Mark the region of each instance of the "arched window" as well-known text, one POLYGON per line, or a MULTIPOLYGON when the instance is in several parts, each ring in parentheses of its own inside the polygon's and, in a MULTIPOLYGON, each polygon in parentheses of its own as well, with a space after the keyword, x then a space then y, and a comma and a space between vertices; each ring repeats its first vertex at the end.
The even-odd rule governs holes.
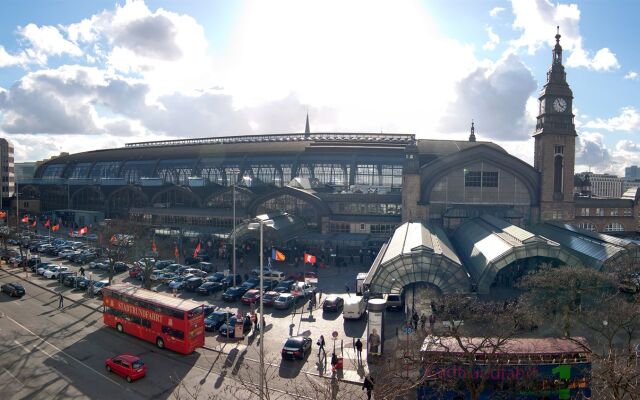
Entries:
POLYGON ((557 154, 554 159, 554 193, 562 193, 563 191, 562 187, 563 181, 562 183, 563 177, 563 156, 557 154))
POLYGON ((615 222, 614 223, 610 223, 606 225, 604 231, 607 232, 619 232, 624 231, 624 227, 622 224, 615 222))
POLYGON ((595 232, 597 230, 595 225, 593 223, 587 222, 582 222, 578 224, 577 227, 583 229, 590 231, 594 231, 595 232))
POLYGON ((315 209, 312 205, 301 199, 287 194, 283 194, 266 201, 257 208, 257 215, 273 212, 283 211, 296 216, 304 220, 309 228, 313 229, 317 229, 317 214, 315 209))

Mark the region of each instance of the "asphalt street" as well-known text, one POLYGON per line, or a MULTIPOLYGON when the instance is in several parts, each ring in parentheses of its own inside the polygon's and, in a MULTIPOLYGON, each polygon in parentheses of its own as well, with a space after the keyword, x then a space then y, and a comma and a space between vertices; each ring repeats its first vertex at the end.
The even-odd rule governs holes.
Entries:
MULTIPOLYGON (((259 377, 257 363, 259 337, 251 337, 239 342, 216 341, 221 351, 200 349, 192 355, 186 356, 159 349, 134 337, 120 334, 102 324, 102 314, 96 311, 100 301, 86 298, 84 294, 71 292, 64 287, 65 296, 69 296, 62 311, 57 309, 58 301, 55 292, 63 288, 54 281, 48 281, 30 274, 29 280, 39 285, 23 282, 28 294, 20 299, 13 299, 4 294, 0 296, 0 381, 0 387, 8 388, 9 399, 113 398, 115 394, 126 399, 187 398, 186 393, 198 390, 201 398, 212 395, 222 399, 253 398, 259 377), (109 357, 126 352, 141 356, 148 367, 148 376, 130 385, 123 379, 106 371, 104 361, 109 357), (79 302, 70 301, 74 297, 79 297, 79 302)), ((269 388, 276 393, 299 393, 294 398, 315 398, 307 389, 314 383, 320 388, 328 388, 328 379, 318 377, 326 372, 325 365, 313 354, 305 361, 281 362, 279 358, 280 349, 295 318, 285 314, 282 319, 272 318, 271 332, 267 331, 265 345, 269 388)), ((330 390, 343 393, 353 389, 353 385, 341 381, 330 390)), ((16 277, 0 271, 0 282, 17 281, 16 277)), ((320 314, 308 323, 324 320, 320 314)), ((306 323, 299 315, 297 324, 306 323)), ((211 345, 213 337, 206 339, 211 345)))

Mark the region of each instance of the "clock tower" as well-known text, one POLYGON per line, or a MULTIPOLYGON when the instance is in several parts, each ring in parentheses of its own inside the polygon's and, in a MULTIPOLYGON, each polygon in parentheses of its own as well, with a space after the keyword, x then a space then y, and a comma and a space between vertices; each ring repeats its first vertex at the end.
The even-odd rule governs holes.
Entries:
POLYGON ((561 36, 558 29, 555 45, 552 52, 553 57, 551 66, 547 73, 547 79, 539 97, 539 112, 534 135, 535 143, 534 166, 541 174, 540 195, 540 217, 541 221, 554 219, 565 220, 573 220, 575 214, 573 197, 576 129, 574 123, 574 115, 572 111, 573 94, 566 80, 566 75, 562 60, 562 48, 559 43, 561 36))

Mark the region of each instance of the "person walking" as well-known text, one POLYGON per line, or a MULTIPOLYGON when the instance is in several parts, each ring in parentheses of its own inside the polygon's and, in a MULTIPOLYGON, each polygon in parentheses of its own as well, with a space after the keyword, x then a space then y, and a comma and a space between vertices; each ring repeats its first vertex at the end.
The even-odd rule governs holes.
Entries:
POLYGON ((60 292, 59 297, 59 302, 58 309, 60 309, 64 307, 63 302, 64 298, 60 292))
POLYGON ((317 344, 319 348, 318 353, 318 357, 320 357, 321 351, 326 358, 325 344, 325 340, 323 335, 322 334, 318 340, 317 344))
POLYGON ((414 331, 416 331, 418 326, 419 318, 418 313, 414 311, 412 316, 413 324, 414 331))
POLYGON ((362 360, 362 351, 363 345, 360 339, 361 338, 358 338, 355 343, 355 345, 357 353, 357 358, 360 360, 362 360))
POLYGON ((362 386, 362 390, 366 390, 367 398, 369 400, 371 400, 374 387, 374 383, 373 378, 369 375, 367 375, 364 381, 362 386))
POLYGON ((426 315, 423 313, 420 319, 421 327, 422 331, 425 331, 427 319, 426 315))
POLYGON ((81 266, 79 270, 80 276, 84 276, 83 277, 85 276, 85 271, 83 267, 81 266))
POLYGON ((430 331, 433 332, 434 328, 434 327, 436 320, 435 314, 431 314, 429 318, 430 331))

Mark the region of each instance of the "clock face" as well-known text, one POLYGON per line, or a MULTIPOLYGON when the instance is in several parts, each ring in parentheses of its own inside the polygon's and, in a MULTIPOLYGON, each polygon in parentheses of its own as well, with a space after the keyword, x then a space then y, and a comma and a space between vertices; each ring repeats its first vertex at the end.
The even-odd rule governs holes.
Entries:
POLYGON ((567 103, 565 99, 561 98, 556 98, 553 102, 553 108, 555 111, 560 113, 565 111, 567 108, 567 103))

